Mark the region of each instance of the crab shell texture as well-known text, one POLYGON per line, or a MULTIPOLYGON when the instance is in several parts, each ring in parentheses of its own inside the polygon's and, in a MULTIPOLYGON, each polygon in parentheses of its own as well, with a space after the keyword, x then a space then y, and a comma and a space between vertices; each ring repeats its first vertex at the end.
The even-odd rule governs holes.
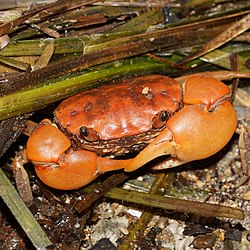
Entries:
POLYGON ((182 91, 178 82, 171 78, 160 75, 150 75, 127 79, 107 85, 78 94, 63 101, 55 110, 55 119, 59 127, 69 138, 73 139, 79 148, 95 151, 99 155, 104 155, 110 152, 115 156, 130 152, 137 148, 135 145, 143 145, 136 150, 139 151, 143 148, 156 136, 160 133, 159 129, 154 129, 152 125, 155 117, 162 111, 166 111, 170 116, 176 112, 180 107, 182 102, 182 91), (99 139, 94 142, 90 142, 81 137, 79 132, 82 126, 97 132, 99 139), (122 149, 127 148, 127 150, 122 149))

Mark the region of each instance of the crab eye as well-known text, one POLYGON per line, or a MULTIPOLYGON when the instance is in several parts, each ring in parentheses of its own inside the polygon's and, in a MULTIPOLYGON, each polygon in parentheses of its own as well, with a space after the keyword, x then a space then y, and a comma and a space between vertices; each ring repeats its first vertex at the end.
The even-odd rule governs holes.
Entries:
POLYGON ((99 139, 99 135, 98 134, 95 130, 91 128, 87 128, 86 126, 82 126, 81 128, 80 126, 79 134, 80 138, 84 139, 91 142, 97 141, 99 139))
POLYGON ((158 113, 156 115, 153 119, 153 125, 152 123, 153 128, 162 128, 165 124, 167 120, 171 117, 171 113, 170 113, 165 110, 163 110, 158 113))

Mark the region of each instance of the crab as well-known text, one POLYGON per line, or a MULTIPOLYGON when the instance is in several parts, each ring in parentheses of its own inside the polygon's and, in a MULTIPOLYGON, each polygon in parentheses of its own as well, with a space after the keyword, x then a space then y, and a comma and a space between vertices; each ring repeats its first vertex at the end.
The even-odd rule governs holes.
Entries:
POLYGON ((33 130, 27 142, 27 158, 33 162, 37 175, 44 183, 53 188, 64 190, 76 189, 86 185, 96 179, 99 175, 108 171, 123 169, 128 172, 136 170, 157 157, 168 154, 171 164, 167 167, 174 167, 192 161, 206 158, 218 152, 227 144, 234 133, 237 125, 237 118, 236 113, 230 101, 230 88, 217 79, 205 76, 196 76, 186 77, 182 84, 167 76, 154 74, 145 76, 133 77, 80 93, 61 102, 54 112, 55 117, 53 122, 46 119, 40 122, 33 130))

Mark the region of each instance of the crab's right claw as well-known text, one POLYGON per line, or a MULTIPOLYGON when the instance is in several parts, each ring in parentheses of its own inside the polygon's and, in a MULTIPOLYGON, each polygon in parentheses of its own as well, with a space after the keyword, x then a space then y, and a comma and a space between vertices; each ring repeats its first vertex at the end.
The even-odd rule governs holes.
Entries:
POLYGON ((223 148, 228 142, 232 136, 237 126, 237 118, 236 113, 229 100, 229 88, 221 82, 212 78, 201 76, 189 77, 184 86, 184 108, 177 112, 167 121, 166 128, 162 133, 141 152, 133 159, 125 169, 125 171, 132 171, 140 167, 151 160, 159 156, 170 154, 176 161, 174 166, 179 165, 183 163, 206 158, 214 154, 223 148))

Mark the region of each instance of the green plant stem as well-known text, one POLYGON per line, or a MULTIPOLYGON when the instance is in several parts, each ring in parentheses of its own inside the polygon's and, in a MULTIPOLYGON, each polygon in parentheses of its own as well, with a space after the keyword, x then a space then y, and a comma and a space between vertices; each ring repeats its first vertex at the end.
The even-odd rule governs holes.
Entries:
POLYGON ((33 244, 37 248, 35 249, 45 250, 47 246, 52 244, 34 217, 17 192, 4 173, 0 167, 0 195, 3 200, 9 208, 33 244))
POLYGON ((126 24, 127 28, 121 31, 107 34, 102 34, 87 36, 83 36, 75 38, 44 39, 28 40, 13 42, 0 51, 0 55, 5 56, 39 55, 41 54, 44 49, 49 43, 53 43, 55 46, 55 54, 74 53, 88 53, 92 51, 96 51, 104 48, 117 46, 131 42, 135 42, 142 39, 147 39, 152 40, 164 36, 169 38, 164 40, 166 48, 178 48, 203 44, 217 34, 221 33, 236 17, 248 12, 240 12, 233 16, 225 16, 220 20, 216 19, 201 21, 185 24, 179 26, 145 33, 145 27, 138 26, 140 27, 137 29, 131 28, 130 24, 126 24), (204 28, 206 28, 206 32, 204 32, 204 28))
POLYGON ((241 220, 244 219, 244 214, 240 209, 214 204, 204 203, 195 201, 185 200, 175 198, 165 197, 160 195, 144 193, 129 190, 125 190, 121 188, 113 188, 104 196, 111 198, 142 205, 151 207, 164 209, 187 213, 196 214, 207 217, 221 217, 239 219, 241 220))
MULTIPOLYGON (((129 229, 129 234, 119 247, 118 250, 125 250, 125 249, 129 250, 133 250, 133 248, 136 243, 136 242, 140 236, 144 232, 146 227, 154 215, 152 211, 143 211, 142 215, 141 216, 138 220, 135 225, 134 224, 130 230, 129 229)), ((166 174, 160 173, 156 176, 156 178, 149 192, 151 194, 157 194, 159 189, 161 188, 164 181, 165 179, 166 181, 166 174)))
POLYGON ((0 119, 4 119, 15 116, 25 113, 31 112, 42 108, 54 102, 70 96, 78 92, 86 90, 97 86, 101 84, 99 81, 107 80, 111 78, 119 76, 119 77, 145 73, 151 71, 162 71, 168 67, 165 63, 159 62, 149 62, 151 61, 142 63, 142 62, 120 65, 101 70, 97 70, 64 80, 56 82, 50 82, 45 85, 31 89, 26 90, 17 92, 0 98, 0 119))

